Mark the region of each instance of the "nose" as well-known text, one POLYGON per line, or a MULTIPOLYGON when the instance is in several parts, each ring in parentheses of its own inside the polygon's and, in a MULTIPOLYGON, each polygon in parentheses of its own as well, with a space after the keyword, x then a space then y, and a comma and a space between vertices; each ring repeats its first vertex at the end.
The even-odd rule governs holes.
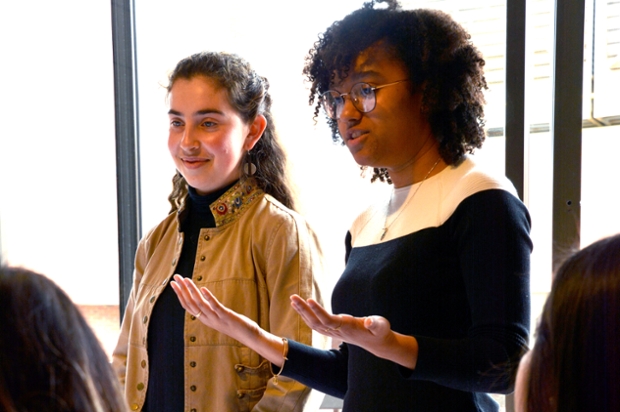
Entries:
POLYGON ((345 95, 347 96, 343 96, 343 102, 342 107, 340 113, 339 120, 347 123, 353 120, 359 120, 362 114, 355 106, 353 102, 353 97, 349 94, 345 95))
POLYGON ((355 106, 348 95, 344 100, 340 116, 337 121, 337 125, 339 130, 340 136, 344 138, 345 134, 346 136, 347 129, 354 126, 360 122, 362 114, 355 106))
POLYGON ((183 131, 180 143, 181 148, 186 151, 194 151, 199 148, 199 142, 195 137, 191 127, 186 126, 183 131))

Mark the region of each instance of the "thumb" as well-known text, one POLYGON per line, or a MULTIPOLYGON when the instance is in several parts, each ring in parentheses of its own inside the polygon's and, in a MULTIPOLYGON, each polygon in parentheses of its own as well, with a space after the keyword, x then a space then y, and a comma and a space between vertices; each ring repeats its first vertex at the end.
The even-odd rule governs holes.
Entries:
POLYGON ((388 321, 384 318, 380 316, 369 316, 364 319, 364 327, 371 332, 375 334, 384 330, 385 329, 390 329, 390 325, 388 321))

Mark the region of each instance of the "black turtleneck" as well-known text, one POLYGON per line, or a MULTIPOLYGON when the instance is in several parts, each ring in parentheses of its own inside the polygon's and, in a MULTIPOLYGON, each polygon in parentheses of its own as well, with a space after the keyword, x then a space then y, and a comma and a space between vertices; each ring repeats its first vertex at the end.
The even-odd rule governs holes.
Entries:
MULTIPOLYGON (((184 410, 184 326, 185 312, 169 282, 156 302, 151 315, 148 333, 149 382, 143 412, 176 412, 184 410)), ((189 187, 189 194, 186 204, 186 212, 179 230, 184 233, 184 243, 175 273, 185 277, 192 277, 197 248, 198 239, 202 228, 210 228, 215 227, 215 220, 209 206, 233 186, 236 182, 213 193, 201 196, 193 188, 189 187)))

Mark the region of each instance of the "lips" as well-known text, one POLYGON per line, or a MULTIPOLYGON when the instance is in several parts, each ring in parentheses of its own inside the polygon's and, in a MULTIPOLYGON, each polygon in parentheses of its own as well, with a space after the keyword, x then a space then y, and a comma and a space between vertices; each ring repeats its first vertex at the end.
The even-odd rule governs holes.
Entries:
POLYGON ((354 155, 363 149, 369 132, 365 129, 348 129, 345 135, 345 143, 350 152, 354 155))
POLYGON ((200 167, 210 161, 209 160, 209 159, 204 158, 192 157, 189 157, 185 158, 181 158, 181 160, 185 166, 186 167, 190 169, 200 167))
POLYGON ((348 130, 346 134, 347 140, 354 140, 367 133, 367 131, 366 130, 362 130, 352 129, 353 130, 348 130))

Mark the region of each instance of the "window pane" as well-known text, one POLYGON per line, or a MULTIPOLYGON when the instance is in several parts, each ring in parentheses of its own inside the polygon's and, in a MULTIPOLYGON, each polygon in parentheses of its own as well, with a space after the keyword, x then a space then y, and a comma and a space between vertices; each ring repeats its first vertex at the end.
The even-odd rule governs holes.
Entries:
POLYGON ((597 0, 595 4, 592 18, 595 23, 592 55, 594 62, 594 79, 593 84, 594 100, 593 113, 594 117, 605 123, 620 124, 620 111, 618 101, 620 94, 620 3, 616 0, 597 0))
MULTIPOLYGON (((3 128, 0 144, 0 236, 3 260, 14 265, 21 265, 46 275, 59 284, 78 305, 118 307, 118 266, 113 69, 109 2, 86 2, 74 0, 61 2, 29 2, 9 1, 0 3, 0 29, 2 62, 0 76, 4 79, 2 104, 3 128)), ((116 336, 99 335, 108 348, 116 336)), ((114 321, 118 324, 118 309, 114 321)))

